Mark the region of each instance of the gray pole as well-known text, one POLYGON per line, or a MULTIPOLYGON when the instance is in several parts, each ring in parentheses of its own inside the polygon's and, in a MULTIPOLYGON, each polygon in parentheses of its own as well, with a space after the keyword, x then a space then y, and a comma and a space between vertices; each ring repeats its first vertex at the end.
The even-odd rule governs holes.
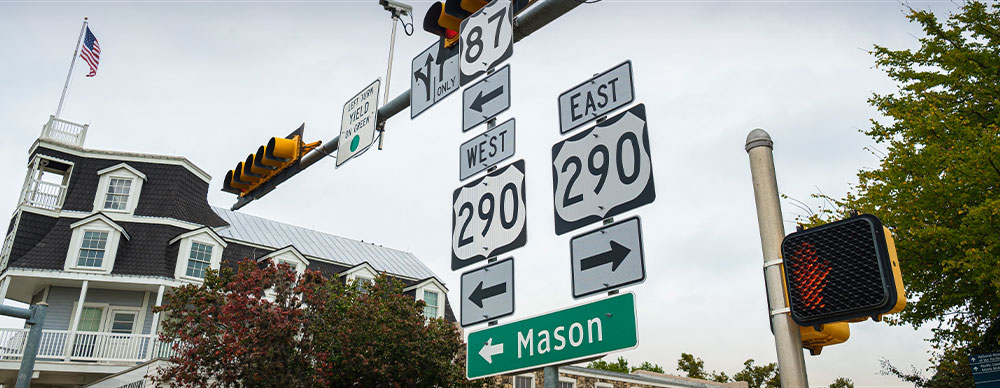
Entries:
POLYGON ((781 386, 787 388, 801 388, 808 387, 800 334, 798 327, 788 314, 780 264, 780 244, 785 235, 776 181, 772 150, 773 142, 767 132, 762 129, 754 129, 747 136, 745 148, 749 156, 763 255, 765 282, 768 304, 773 310, 769 311, 772 330, 774 335, 781 382, 781 386))
MULTIPOLYGON (((387 73, 386 78, 385 91, 383 101, 383 105, 388 102, 390 81, 391 80, 392 66, 394 50, 394 44, 396 33, 396 29, 398 18, 397 11, 393 10, 392 13, 392 20, 393 24, 391 36, 390 48, 388 58, 387 73)), ((379 140, 378 149, 383 150, 384 128, 384 121, 377 127, 380 133, 379 140)))
POLYGON ((30 315, 26 322, 30 328, 23 354, 22 359, 15 386, 17 388, 29 388, 34 368, 35 360, 39 350, 42 333, 42 324, 45 318, 47 307, 47 303, 39 303, 30 307, 30 315))
POLYGON ((544 388, 558 388, 559 382, 558 376, 559 376, 558 370, 558 366, 552 366, 543 368, 544 382, 544 388))
POLYGON ((61 114, 68 88, 71 78, 73 69, 75 65, 75 61, 79 52, 79 48, 82 41, 82 38, 86 29, 87 23, 88 18, 85 17, 77 43, 74 52, 71 62, 71 65, 66 78, 57 109, 54 116, 59 119, 61 114))

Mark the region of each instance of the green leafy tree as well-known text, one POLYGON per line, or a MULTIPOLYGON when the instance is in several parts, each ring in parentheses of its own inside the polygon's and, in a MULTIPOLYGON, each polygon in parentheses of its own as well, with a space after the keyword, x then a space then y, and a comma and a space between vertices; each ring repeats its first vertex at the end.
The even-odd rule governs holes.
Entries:
POLYGON ((749 359, 744 362, 744 369, 732 376, 733 381, 743 381, 747 382, 750 388, 781 388, 777 363, 771 363, 761 366, 755 365, 754 359, 749 359))
POLYGON ((612 363, 608 363, 602 359, 595 360, 591 362, 587 365, 588 368, 597 369, 615 372, 624 373, 630 373, 629 365, 627 360, 622 357, 618 357, 617 361, 612 363))
POLYGON ((854 388, 854 384, 852 380, 843 377, 839 377, 833 381, 827 388, 854 388))
MULTIPOLYGON (((859 184, 843 199, 835 202, 840 207, 809 218, 812 225, 843 217, 848 208, 878 215, 894 234, 909 305, 896 317, 886 317, 892 323, 918 326, 929 323, 937 325, 931 340, 934 351, 934 374, 945 373, 975 350, 1000 351, 1000 338, 997 334, 1000 314, 1000 171, 1000 2, 968 1, 942 22, 933 12, 910 9, 908 18, 922 27, 924 34, 916 50, 896 50, 876 45, 872 51, 877 66, 900 85, 894 93, 875 95, 868 101, 889 120, 872 120, 872 127, 864 132, 885 149, 879 167, 858 172, 859 184)), ((972 382, 948 379, 947 385, 929 385, 933 378, 913 382, 921 386, 971 386, 972 382)))
POLYGON ((649 371, 659 373, 665 373, 661 365, 651 363, 645 360, 642 364, 636 367, 631 367, 629 371, 635 372, 633 371, 642 370, 649 371))
POLYGON ((171 386, 200 387, 275 387, 356 386, 385 388, 442 386, 467 388, 483 386, 491 380, 469 381, 465 378, 462 339, 455 326, 441 319, 425 320, 422 314, 423 302, 404 295, 399 281, 383 275, 378 276, 370 286, 362 288, 323 278, 318 272, 310 271, 299 277, 287 265, 258 267, 256 263, 245 259, 236 271, 225 267, 218 273, 209 270, 203 284, 179 286, 158 311, 166 312, 161 339, 172 344, 176 353, 155 378, 171 386))
POLYGON ((686 373, 686 376, 690 378, 702 379, 706 379, 707 377, 704 370, 704 361, 688 353, 682 353, 680 358, 677 363, 677 370, 686 373))

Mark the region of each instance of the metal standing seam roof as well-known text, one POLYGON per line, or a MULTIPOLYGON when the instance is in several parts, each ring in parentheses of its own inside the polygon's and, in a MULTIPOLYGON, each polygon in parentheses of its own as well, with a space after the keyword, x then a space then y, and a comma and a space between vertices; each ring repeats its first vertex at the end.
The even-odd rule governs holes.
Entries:
POLYGON ((213 210, 230 225, 213 229, 222 237, 270 247, 278 249, 291 245, 298 249, 303 254, 353 266, 366 262, 372 265, 376 270, 418 279, 424 279, 436 275, 415 256, 411 253, 354 240, 246 214, 212 206, 213 210))

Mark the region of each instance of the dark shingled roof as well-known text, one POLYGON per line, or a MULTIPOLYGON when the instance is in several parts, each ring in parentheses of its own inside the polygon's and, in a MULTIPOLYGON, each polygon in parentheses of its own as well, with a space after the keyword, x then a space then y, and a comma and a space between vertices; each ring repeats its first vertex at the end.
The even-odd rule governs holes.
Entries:
MULTIPOLYGON (((166 217, 214 227, 229 225, 213 211, 207 201, 208 183, 182 166, 172 164, 152 163, 76 156, 53 149, 45 148, 46 144, 40 144, 31 156, 38 154, 74 162, 63 209, 87 212, 94 212, 93 205, 99 181, 98 171, 124 162, 147 176, 145 181, 134 214, 138 216, 166 217)), ((102 155, 102 157, 113 157, 113 155, 102 155)))
MULTIPOLYGON (((21 212, 21 219, 18 225, 18 229, 11 250, 8 265, 23 256, 38 245, 44 245, 45 243, 41 242, 49 233, 57 223, 57 219, 45 216, 27 212, 21 212)), ((63 251, 63 257, 65 257, 65 251, 63 251)), ((61 264, 59 268, 63 268, 61 264)), ((67 239, 66 244, 69 244, 67 239)))

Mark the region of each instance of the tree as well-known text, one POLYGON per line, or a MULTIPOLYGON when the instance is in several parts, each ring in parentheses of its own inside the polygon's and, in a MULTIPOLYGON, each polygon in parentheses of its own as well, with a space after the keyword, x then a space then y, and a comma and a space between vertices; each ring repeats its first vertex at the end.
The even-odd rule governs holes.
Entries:
POLYGON ((295 387, 332 386, 396 387, 427 386, 467 387, 480 386, 484 383, 465 380, 462 340, 455 326, 441 319, 425 320, 422 314, 423 303, 403 294, 401 282, 384 275, 378 276, 370 286, 362 288, 323 278, 318 272, 310 271, 299 277, 287 265, 258 267, 256 263, 245 259, 235 271, 224 267, 221 272, 209 271, 202 285, 179 286, 158 311, 166 313, 161 338, 177 351, 156 379, 171 385, 205 387, 261 387, 272 386, 295 387))
POLYGON ((839 377, 833 381, 827 388, 854 388, 854 384, 852 380, 843 377, 839 377))
POLYGON ((630 367, 628 361, 623 357, 619 356, 616 362, 612 363, 608 363, 602 359, 594 360, 587 365, 588 368, 604 370, 622 373, 630 373, 639 370, 645 370, 660 373, 664 373, 664 371, 660 365, 644 361, 641 365, 634 367, 630 367))
POLYGON ((704 368, 704 362, 699 358, 697 358, 691 354, 686 353, 682 353, 680 358, 677 363, 677 370, 679 371, 686 372, 686 376, 690 378, 702 379, 706 379, 704 368))
MULTIPOLYGON (((835 202, 840 208, 809 217, 812 225, 843 217, 849 208, 879 216, 894 234, 909 304, 898 317, 886 317, 893 324, 938 324, 931 339, 936 363, 951 364, 968 356, 973 348, 988 351, 1000 350, 1000 266, 1000 160, 1000 3, 968 1, 942 23, 933 12, 910 9, 908 18, 922 27, 924 35, 917 50, 894 50, 876 45, 872 51, 877 66, 900 85, 895 93, 875 95, 868 101, 889 120, 875 120, 865 133, 886 149, 879 166, 858 172, 859 184, 841 200, 820 196, 835 202)), ((959 386, 972 386, 970 379, 959 386)))
POLYGON ((687 377, 710 380, 723 383, 738 381, 746 381, 751 388, 780 388, 780 380, 776 362, 761 366, 754 365, 755 361, 751 359, 746 360, 744 364, 744 369, 730 377, 726 372, 719 372, 713 371, 709 374, 705 373, 703 360, 687 353, 682 353, 678 363, 677 370, 687 373, 687 377))

